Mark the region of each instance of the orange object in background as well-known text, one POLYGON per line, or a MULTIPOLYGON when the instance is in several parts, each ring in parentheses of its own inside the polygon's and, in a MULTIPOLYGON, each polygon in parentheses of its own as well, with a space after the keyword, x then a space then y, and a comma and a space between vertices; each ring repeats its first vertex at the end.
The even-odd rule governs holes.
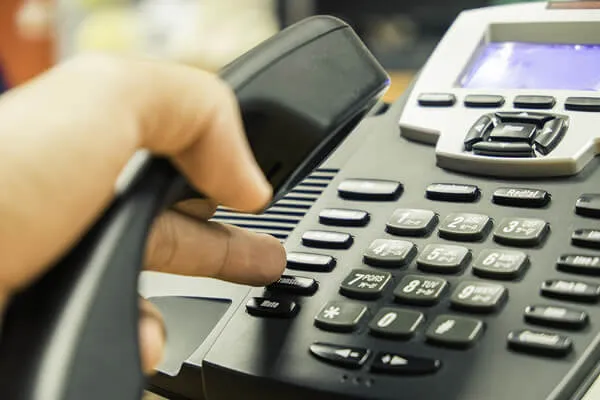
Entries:
POLYGON ((14 86, 22 83, 41 73, 52 65, 53 61, 53 53, 52 42, 50 38, 32 40, 19 36, 16 18, 17 13, 23 2, 22 0, 0 0, 0 68, 2 71, 5 79, 10 86, 14 86))

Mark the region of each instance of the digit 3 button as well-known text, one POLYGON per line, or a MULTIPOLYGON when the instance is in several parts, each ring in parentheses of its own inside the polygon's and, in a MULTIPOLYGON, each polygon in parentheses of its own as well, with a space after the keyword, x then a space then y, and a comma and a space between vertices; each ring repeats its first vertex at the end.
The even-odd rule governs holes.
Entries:
POLYGON ((424 316, 422 312, 394 307, 383 307, 374 317, 369 324, 371 335, 394 338, 408 339, 413 336, 418 327, 424 320, 424 316))
POLYGON ((372 271, 363 269, 354 269, 343 281, 339 290, 341 294, 351 298, 362 299, 374 299, 380 296, 384 289, 387 285, 391 278, 391 274, 387 272, 372 271))
POLYGON ((548 223, 544 220, 532 218, 504 218, 500 223, 494 233, 494 240, 499 243, 507 245, 518 246, 524 246, 529 247, 536 246, 542 242, 549 229, 548 223))
POLYGON ((425 334, 427 341, 435 344, 449 347, 466 348, 472 345, 481 335, 484 329, 484 323, 477 319, 453 315, 439 315, 429 326, 425 334))

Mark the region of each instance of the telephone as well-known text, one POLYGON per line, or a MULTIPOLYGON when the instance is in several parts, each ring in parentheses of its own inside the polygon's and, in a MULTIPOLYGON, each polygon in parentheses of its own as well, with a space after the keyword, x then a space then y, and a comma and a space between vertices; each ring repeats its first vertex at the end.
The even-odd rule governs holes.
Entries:
MULTIPOLYGON (((387 107, 376 102, 388 79, 371 58, 364 56, 348 28, 330 21, 319 35, 302 36, 303 29, 287 31, 286 41, 316 44, 335 31, 355 45, 344 47, 344 39, 318 54, 325 56, 340 51, 357 56, 346 67, 360 64, 373 80, 359 73, 344 81, 328 76, 349 104, 362 100, 340 123, 311 125, 330 140, 326 146, 315 140, 311 160, 299 174, 295 159, 278 182, 277 201, 261 215, 247 215, 220 209, 213 219, 269 233, 284 241, 289 262, 283 277, 267 287, 253 288, 212 280, 144 272, 139 279, 140 291, 164 312, 168 333, 167 356, 151 383, 153 389, 172 398, 205 399, 363 399, 550 400, 591 398, 600 369, 599 321, 600 277, 600 169, 598 164, 600 108, 599 86, 600 12, 587 2, 542 2, 475 9, 460 14, 406 93, 387 107)), ((84 399, 103 398, 81 388, 83 381, 104 392, 123 385, 127 392, 108 392, 118 399, 139 389, 140 376, 117 365, 75 383, 59 374, 60 382, 84 399)), ((36 297, 31 295, 17 302, 5 331, 13 341, 0 342, 0 376, 10 376, 11 367, 23 373, 37 358, 28 356, 25 363, 2 364, 4 354, 18 355, 41 342, 19 337, 19 315, 32 310, 36 297)), ((132 295, 126 332, 127 344, 114 336, 116 349, 103 336, 84 331, 114 358, 120 350, 133 367, 134 300, 132 295)), ((87 357, 96 342, 79 340, 73 351, 87 357)), ((324 96, 313 112, 325 112, 335 97, 324 96)), ((263 168, 276 174, 271 152, 265 151, 263 168)), ((12 383, 27 393, 34 391, 19 374, 12 383)), ((119 328, 109 317, 89 326, 102 330, 101 322, 119 328)), ((11 399, 45 398, 13 392, 11 399)), ((250 57, 237 66, 256 65, 257 59, 250 57)), ((34 289, 49 290, 45 279, 34 289)), ((131 289, 131 267, 124 288, 131 289)), ((273 65, 286 58, 272 57, 273 65)), ((175 176, 167 173, 161 184, 175 176)))

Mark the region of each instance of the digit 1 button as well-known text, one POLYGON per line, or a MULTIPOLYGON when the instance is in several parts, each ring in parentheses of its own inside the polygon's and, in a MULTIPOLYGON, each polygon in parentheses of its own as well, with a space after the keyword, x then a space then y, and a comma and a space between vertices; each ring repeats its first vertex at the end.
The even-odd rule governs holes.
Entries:
POLYGON ((529 330, 519 330, 508 333, 508 344, 513 350, 548 356, 565 356, 572 350, 572 341, 569 337, 549 332, 545 332, 529 330))
POLYGON ((594 249, 600 249, 600 230, 594 229, 579 229, 574 231, 571 237, 571 243, 576 246, 594 249))
POLYGON ((576 214, 587 217, 600 218, 600 193, 596 193, 594 194, 584 194, 580 196, 576 203, 575 210, 576 214))
POLYGON ((475 275, 484 278, 510 280, 516 279, 521 276, 524 270, 529 263, 527 255, 521 251, 517 251, 498 249, 485 249, 480 254, 473 264, 472 270, 475 275))
POLYGON ((329 208, 321 211, 319 215, 319 223, 326 225, 354 227, 359 227, 366 226, 368 223, 370 218, 368 213, 360 210, 340 209, 335 209, 329 208))
POLYGON ((447 216, 440 225, 439 232, 440 237, 451 240, 464 241, 475 241, 482 240, 488 231, 491 225, 491 221, 489 217, 481 214, 463 213, 452 213, 447 216))
POLYGON ((471 252, 465 247, 461 246, 437 244, 428 244, 423 250, 416 262, 419 269, 426 272, 447 273, 455 273, 461 271, 471 258, 471 252))
POLYGON ((408 264, 410 262, 417 252, 416 247, 412 242, 402 240, 384 239, 375 239, 369 246, 369 247, 362 257, 365 263, 372 266, 389 267, 401 267, 408 264))
POLYGON ((431 210, 411 209, 396 209, 386 225, 386 231, 391 234, 403 236, 427 236, 435 226, 438 218, 436 214, 431 210))
POLYGON ((534 306, 529 306, 525 309, 525 313, 524 317, 527 322, 534 324, 560 328, 573 329, 581 329, 585 327, 589 320, 588 315, 583 311, 571 309, 560 306, 552 306, 536 305, 534 306))
POLYGON ((387 272, 382 272, 359 269, 354 269, 343 281, 340 288, 340 293, 348 297, 360 299, 374 299, 380 296, 386 286, 391 278, 391 274, 387 272))
POLYGON ((448 285, 447 281, 441 278, 415 275, 405 275, 395 289, 393 293, 396 301, 403 303, 421 305, 433 305, 437 303, 446 289, 448 285))
POLYGON ((451 315, 439 315, 430 325, 425 334, 427 341, 440 345, 451 347, 456 347, 465 348, 470 346, 479 338, 483 331, 484 325, 481 320, 466 317, 451 315))
POLYGON ((494 240, 498 243, 515 246, 525 246, 529 247, 536 246, 542 242, 549 229, 548 223, 544 220, 531 218, 504 218, 500 223, 494 233, 494 240))
POLYGON ((424 317, 423 313, 411 310, 392 307, 385 307, 378 312, 369 324, 371 334, 385 337, 407 339, 413 336, 420 324, 424 321, 424 317))
POLYGON ((302 236, 302 244, 307 247, 331 249, 346 249, 350 248, 353 242, 353 238, 350 234, 346 233, 326 231, 320 231, 314 230, 305 232, 302 236))
POLYGON ((315 325, 321 329, 340 332, 351 332, 356 328, 367 311, 367 307, 357 303, 338 301, 330 301, 324 305, 315 318, 315 325))
POLYGON ((473 281, 462 281, 456 288, 451 298, 451 304, 453 308, 460 310, 466 311, 488 313, 497 310, 507 297, 507 289, 502 285, 493 283, 473 281))
POLYGON ((314 343, 309 348, 310 352, 319 359, 343 367, 357 369, 361 367, 366 361, 371 353, 369 349, 350 346, 345 346, 326 343, 314 343))

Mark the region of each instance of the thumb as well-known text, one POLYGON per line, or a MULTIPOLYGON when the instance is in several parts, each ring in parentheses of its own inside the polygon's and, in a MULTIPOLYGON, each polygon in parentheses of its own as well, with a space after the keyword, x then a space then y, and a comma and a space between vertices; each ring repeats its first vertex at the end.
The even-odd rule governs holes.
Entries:
POLYGON ((145 374, 153 374, 156 368, 162 360, 166 341, 166 332, 163 319, 159 311, 152 303, 145 299, 141 298, 140 303, 139 338, 142 368, 145 374))

